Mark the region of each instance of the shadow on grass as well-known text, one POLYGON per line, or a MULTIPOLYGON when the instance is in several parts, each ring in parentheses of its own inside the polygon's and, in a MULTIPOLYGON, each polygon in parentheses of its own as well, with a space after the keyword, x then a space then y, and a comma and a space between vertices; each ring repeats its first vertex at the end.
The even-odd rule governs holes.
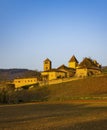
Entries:
POLYGON ((0 124, 1 128, 11 128, 11 130, 15 128, 16 127, 19 129, 21 129, 23 124, 23 127, 29 125, 29 128, 33 127, 33 129, 42 130, 42 129, 49 130, 106 130, 107 128, 107 119, 105 119, 102 117, 99 118, 93 121, 94 120, 89 121, 89 122, 85 120, 88 118, 93 119, 93 117, 97 117, 98 113, 100 113, 107 114, 107 105, 105 106, 93 106, 91 107, 87 105, 89 104, 73 104, 55 103, 40 103, 36 104, 22 104, 16 105, 4 106, 0 107, 0 124), (72 122, 74 119, 75 117, 75 120, 79 118, 82 119, 82 116, 84 119, 81 123, 81 120, 73 122, 72 122), (42 122, 43 128, 40 129, 41 122, 42 122), (27 121, 27 125, 26 123, 27 121), (68 121, 70 122, 67 122, 68 121))

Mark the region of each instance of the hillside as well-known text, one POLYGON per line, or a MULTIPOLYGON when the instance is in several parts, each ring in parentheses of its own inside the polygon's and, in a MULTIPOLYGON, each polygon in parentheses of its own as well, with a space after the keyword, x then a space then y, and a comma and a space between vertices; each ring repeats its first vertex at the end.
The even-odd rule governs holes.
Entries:
POLYGON ((30 77, 36 77, 34 76, 39 77, 40 75, 41 74, 37 71, 25 69, 0 69, 0 81, 9 81, 14 80, 12 79, 19 77, 17 78, 30 77))
POLYGON ((107 66, 103 66, 102 68, 102 72, 105 73, 107 73, 107 66))
POLYGON ((0 102, 3 103, 12 103, 29 102, 41 102, 46 101, 50 102, 57 101, 72 101, 76 99, 78 100, 82 99, 83 100, 91 100, 100 99, 100 101, 104 99, 105 100, 107 101, 107 74, 103 74, 105 75, 99 76, 89 77, 81 79, 61 83, 52 85, 48 85, 40 87, 41 86, 35 85, 33 88, 32 85, 28 86, 28 85, 22 87, 24 88, 20 91, 12 91, 15 89, 10 89, 14 87, 12 86, 6 86, 5 89, 2 89, 3 85, 1 84, 2 86, 0 92, 0 102))
POLYGON ((49 101, 50 99, 50 101, 55 100, 63 100, 80 99, 97 99, 102 97, 103 99, 107 99, 107 75, 103 75, 105 76, 97 77, 90 77, 83 79, 78 80, 69 82, 67 83, 63 83, 55 85, 51 85, 48 87, 50 91, 49 101))

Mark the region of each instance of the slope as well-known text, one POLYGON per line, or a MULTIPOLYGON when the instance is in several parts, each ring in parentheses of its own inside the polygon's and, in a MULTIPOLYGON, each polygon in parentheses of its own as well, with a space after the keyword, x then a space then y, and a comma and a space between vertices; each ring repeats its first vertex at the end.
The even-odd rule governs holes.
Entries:
POLYGON ((59 100, 63 100, 80 99, 107 99, 107 75, 102 75, 104 76, 96 77, 90 77, 74 81, 73 81, 66 83, 56 84, 58 85, 52 85, 48 86, 49 91, 50 89, 50 93, 49 100, 51 101, 56 100, 54 101, 59 100))

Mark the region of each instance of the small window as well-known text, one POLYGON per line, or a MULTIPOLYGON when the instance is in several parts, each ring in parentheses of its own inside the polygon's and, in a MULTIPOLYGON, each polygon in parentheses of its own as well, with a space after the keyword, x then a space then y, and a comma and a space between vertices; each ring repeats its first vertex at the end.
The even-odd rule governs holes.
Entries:
POLYGON ((48 67, 46 67, 46 70, 48 70, 48 67))

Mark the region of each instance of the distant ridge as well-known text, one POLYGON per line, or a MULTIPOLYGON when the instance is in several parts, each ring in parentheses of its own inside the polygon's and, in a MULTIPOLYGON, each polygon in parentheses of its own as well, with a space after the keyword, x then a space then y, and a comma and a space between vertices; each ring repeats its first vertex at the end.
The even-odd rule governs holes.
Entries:
POLYGON ((40 72, 39 72, 35 70, 23 69, 14 68, 12 69, 0 69, 0 81, 11 81, 15 78, 21 78, 34 77, 39 77, 40 76, 40 72))

